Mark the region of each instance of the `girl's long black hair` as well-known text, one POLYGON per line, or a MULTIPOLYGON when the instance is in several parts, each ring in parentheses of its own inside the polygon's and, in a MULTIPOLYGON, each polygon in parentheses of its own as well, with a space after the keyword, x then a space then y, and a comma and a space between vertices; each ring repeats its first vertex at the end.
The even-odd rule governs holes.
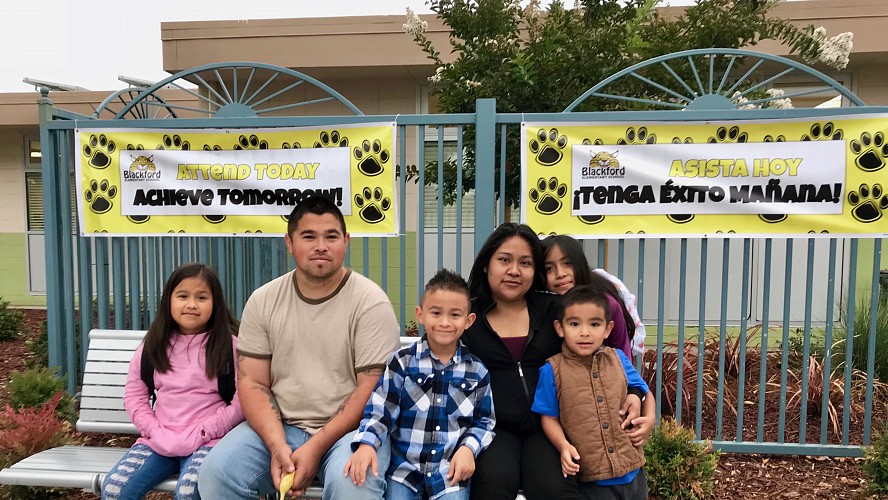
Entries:
POLYGON ((165 373, 171 369, 167 351, 170 341, 174 333, 178 331, 178 326, 171 314, 171 300, 174 289, 185 279, 195 277, 202 279, 209 287, 212 293, 213 309, 207 324, 208 332, 204 348, 205 356, 205 373, 209 379, 221 377, 229 366, 233 366, 232 337, 237 335, 239 323, 232 314, 224 298, 221 283, 216 273, 207 265, 200 263, 188 263, 180 266, 171 274, 164 286, 158 313, 150 325, 144 339, 144 350, 158 373, 165 373))
POLYGON ((574 272, 574 286, 585 286, 614 298, 620 306, 627 325, 627 335, 630 340, 634 339, 635 329, 635 323, 630 314, 621 294, 613 282, 591 270, 581 244, 571 236, 565 235, 551 235, 543 240, 542 244, 544 256, 542 260, 544 268, 545 258, 553 247, 557 246, 570 263, 574 272))

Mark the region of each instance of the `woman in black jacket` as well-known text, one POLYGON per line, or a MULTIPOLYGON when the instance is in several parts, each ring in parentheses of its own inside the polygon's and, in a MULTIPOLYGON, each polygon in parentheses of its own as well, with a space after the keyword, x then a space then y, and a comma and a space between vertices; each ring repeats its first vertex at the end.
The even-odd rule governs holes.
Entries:
POLYGON ((477 316, 475 323, 462 335, 462 340, 473 354, 481 359, 489 371, 496 415, 495 437, 490 447, 479 455, 471 484, 471 498, 481 500, 514 500, 520 488, 528 500, 572 499, 579 498, 575 476, 564 478, 561 471, 559 454, 543 433, 538 416, 530 411, 538 379, 538 371, 548 358, 561 351, 561 339, 554 330, 557 296, 546 291, 542 267, 542 246, 532 228, 522 224, 504 223, 493 232, 478 253, 469 277, 469 287, 472 298, 472 310, 477 316))

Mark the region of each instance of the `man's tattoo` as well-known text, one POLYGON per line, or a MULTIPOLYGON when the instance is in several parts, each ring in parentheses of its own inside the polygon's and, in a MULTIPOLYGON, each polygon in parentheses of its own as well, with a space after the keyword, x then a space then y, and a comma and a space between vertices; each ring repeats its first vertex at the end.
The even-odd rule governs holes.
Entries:
POLYGON ((239 354, 237 358, 237 364, 238 372, 237 379, 238 381, 243 380, 246 376, 245 370, 243 368, 243 364, 242 362, 245 358, 246 357, 240 354, 239 354))
POLYGON ((259 385, 254 385, 251 387, 267 395, 269 399, 269 402, 276 415, 278 420, 282 422, 282 416, 280 408, 278 403, 273 395, 269 389, 263 386, 259 385))

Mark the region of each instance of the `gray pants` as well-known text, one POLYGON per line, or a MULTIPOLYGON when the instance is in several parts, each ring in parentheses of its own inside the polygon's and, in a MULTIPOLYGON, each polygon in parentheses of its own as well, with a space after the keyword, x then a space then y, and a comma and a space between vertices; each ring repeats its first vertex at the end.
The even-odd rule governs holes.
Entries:
POLYGON ((645 474, 642 468, 630 483, 620 485, 604 486, 600 486, 593 482, 579 482, 579 488, 582 498, 589 500, 647 500, 648 496, 648 488, 645 474))

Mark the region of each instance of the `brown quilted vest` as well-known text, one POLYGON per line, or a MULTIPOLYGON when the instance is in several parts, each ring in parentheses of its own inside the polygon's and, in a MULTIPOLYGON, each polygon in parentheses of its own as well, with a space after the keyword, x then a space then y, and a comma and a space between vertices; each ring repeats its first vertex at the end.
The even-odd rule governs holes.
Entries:
POLYGON ((619 477, 643 466, 645 462, 642 450, 633 446, 629 438, 620 426, 621 421, 619 411, 626 397, 627 383, 624 369, 616 351, 609 347, 602 347, 592 356, 579 356, 569 351, 565 343, 561 353, 548 359, 553 368, 559 405, 560 421, 568 440, 579 451, 580 459, 579 481, 594 481, 619 477))

